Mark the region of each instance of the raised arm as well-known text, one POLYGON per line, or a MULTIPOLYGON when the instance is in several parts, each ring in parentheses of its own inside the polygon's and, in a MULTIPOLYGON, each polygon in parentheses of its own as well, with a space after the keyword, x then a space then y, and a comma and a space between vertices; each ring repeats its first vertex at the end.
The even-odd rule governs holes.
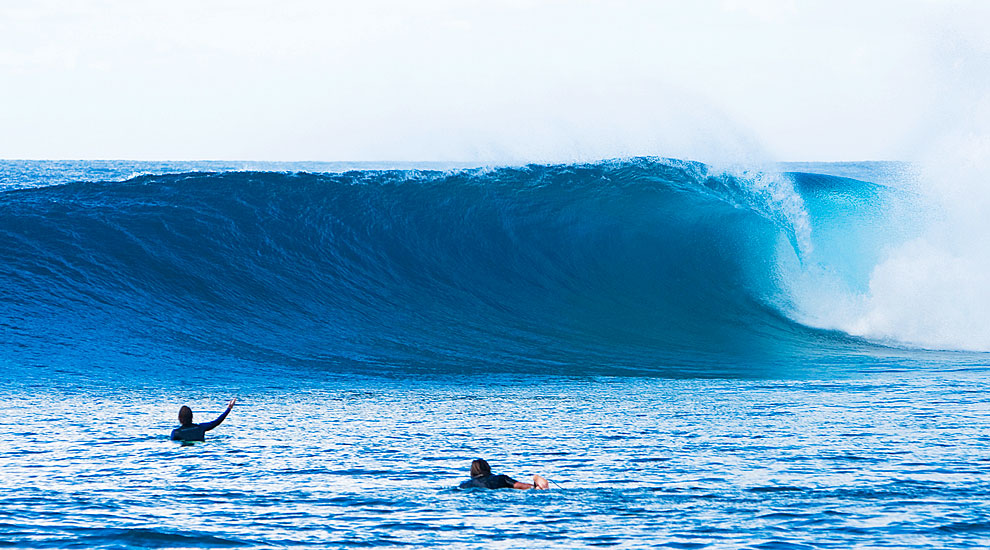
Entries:
POLYGON ((236 398, 233 398, 228 404, 226 409, 218 418, 211 422, 207 423, 199 424, 205 431, 209 431, 220 425, 227 416, 231 411, 233 407, 236 402, 236 398))

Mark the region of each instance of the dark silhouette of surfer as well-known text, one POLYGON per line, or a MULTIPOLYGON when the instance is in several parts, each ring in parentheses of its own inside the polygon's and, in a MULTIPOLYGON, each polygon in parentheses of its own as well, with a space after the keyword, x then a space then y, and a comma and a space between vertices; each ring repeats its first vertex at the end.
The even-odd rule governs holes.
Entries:
POLYGON ((493 475, 489 464, 483 459, 477 459, 472 462, 470 471, 471 479, 463 482, 458 486, 462 489, 479 488, 495 489, 508 488, 524 490, 532 489, 545 490, 549 488, 548 481, 543 477, 537 474, 533 475, 533 484, 517 481, 505 475, 493 475))
POLYGON ((182 406, 179 411, 178 416, 181 426, 171 431, 171 439, 181 441, 205 441, 205 432, 213 429, 220 425, 230 412, 236 402, 236 398, 230 400, 225 411, 216 419, 211 422, 197 424, 193 423, 193 411, 187 406, 182 406))

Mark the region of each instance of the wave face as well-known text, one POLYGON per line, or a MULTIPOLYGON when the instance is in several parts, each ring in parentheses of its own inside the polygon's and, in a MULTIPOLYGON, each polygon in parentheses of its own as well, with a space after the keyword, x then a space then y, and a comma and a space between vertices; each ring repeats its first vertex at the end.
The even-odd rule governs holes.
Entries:
POLYGON ((827 175, 753 176, 718 173, 699 163, 651 159, 590 164, 453 171, 357 171, 338 174, 262 172, 187 173, 139 176, 125 181, 81 182, 7 190, 0 195, 0 321, 5 325, 1 343, 8 362, 111 365, 120 361, 202 363, 222 359, 270 364, 383 372, 391 369, 445 372, 649 373, 696 375, 728 363, 742 373, 782 362, 827 361, 837 355, 869 353, 872 345, 841 333, 817 330, 798 322, 786 266, 803 265, 809 255, 828 253, 828 247, 812 246, 803 193, 822 217, 849 192, 876 194, 875 186, 827 175))

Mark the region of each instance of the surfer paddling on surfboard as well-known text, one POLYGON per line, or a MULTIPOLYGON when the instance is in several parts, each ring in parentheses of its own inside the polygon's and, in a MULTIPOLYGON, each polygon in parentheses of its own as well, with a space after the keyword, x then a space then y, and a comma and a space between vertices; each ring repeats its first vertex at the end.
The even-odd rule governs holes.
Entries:
POLYGON ((483 459, 477 459, 472 462, 470 471, 471 479, 463 482, 458 487, 462 489, 479 488, 495 489, 508 488, 524 490, 532 489, 543 490, 547 490, 549 487, 547 479, 537 474, 533 476, 533 484, 516 481, 505 475, 493 475, 489 464, 483 459))
POLYGON ((205 441, 205 432, 213 429, 220 425, 231 411, 236 401, 236 398, 230 400, 225 411, 216 419, 211 422, 197 424, 193 423, 193 411, 187 406, 182 406, 179 411, 178 416, 181 426, 175 429, 171 433, 171 439, 181 441, 205 441))

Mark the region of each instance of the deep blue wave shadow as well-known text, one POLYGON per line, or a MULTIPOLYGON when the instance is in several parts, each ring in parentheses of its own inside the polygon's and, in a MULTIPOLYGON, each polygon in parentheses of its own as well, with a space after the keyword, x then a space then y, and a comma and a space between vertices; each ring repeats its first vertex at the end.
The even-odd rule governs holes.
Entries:
MULTIPOLYGON (((163 365, 252 364, 366 372, 535 372, 559 374, 657 374, 667 376, 764 376, 801 365, 826 368, 852 357, 883 355, 881 348, 846 335, 803 327, 778 310, 777 255, 795 238, 780 216, 747 197, 745 179, 710 174, 698 163, 641 159, 630 161, 447 172, 371 171, 330 174, 251 172, 193 173, 138 177, 124 182, 78 183, 0 193, 0 318, 4 353, 11 362, 108 371, 124 368, 154 372, 163 365)), ((847 180, 800 179, 798 187, 851 186, 847 180)))

